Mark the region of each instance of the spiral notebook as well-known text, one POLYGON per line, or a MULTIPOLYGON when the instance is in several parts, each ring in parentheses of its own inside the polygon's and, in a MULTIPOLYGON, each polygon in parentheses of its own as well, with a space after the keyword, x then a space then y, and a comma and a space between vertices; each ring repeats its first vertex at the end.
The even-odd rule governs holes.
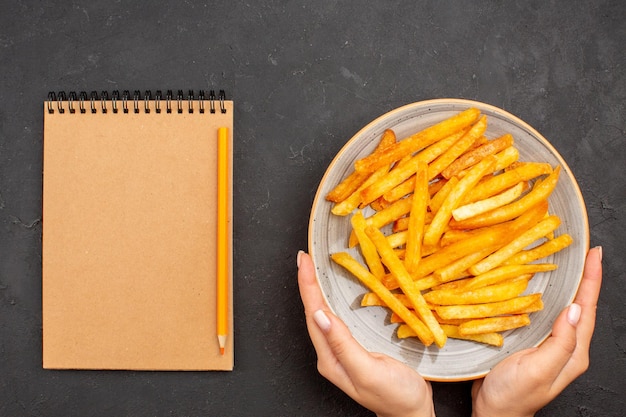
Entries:
MULTIPOLYGON (((44 105, 42 276, 43 367, 49 369, 204 370, 233 370, 232 309, 232 256, 230 262, 228 321, 230 332, 224 353, 220 353, 216 330, 216 273, 217 129, 228 127, 228 139, 232 144, 233 102, 225 99, 223 90, 219 94, 199 92, 155 94, 126 91, 122 93, 50 93, 44 105)), ((228 218, 228 249, 232 253, 232 220, 228 218)))

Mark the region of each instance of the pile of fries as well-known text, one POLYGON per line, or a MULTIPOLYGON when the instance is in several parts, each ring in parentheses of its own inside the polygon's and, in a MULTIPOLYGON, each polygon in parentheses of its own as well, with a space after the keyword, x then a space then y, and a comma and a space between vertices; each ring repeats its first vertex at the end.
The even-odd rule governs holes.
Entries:
POLYGON ((356 161, 354 171, 325 196, 333 203, 332 214, 351 217, 352 233, 346 237, 349 249, 358 246, 364 265, 347 252, 330 254, 333 260, 360 280, 371 291, 363 295, 361 306, 387 306, 391 311, 391 321, 399 324, 396 335, 400 338, 417 337, 426 347, 434 343, 441 349, 449 337, 500 346, 504 343, 502 332, 530 324, 529 314, 544 309, 541 293, 525 294, 528 283, 536 273, 557 269, 557 264, 539 263, 544 258, 569 246, 573 240, 569 234, 554 235, 560 224, 560 217, 549 213, 548 198, 556 186, 561 169, 546 163, 519 161, 519 153, 510 134, 491 139, 486 138, 487 117, 475 108, 470 108, 399 141, 393 130, 385 130, 376 149, 368 156, 356 161))

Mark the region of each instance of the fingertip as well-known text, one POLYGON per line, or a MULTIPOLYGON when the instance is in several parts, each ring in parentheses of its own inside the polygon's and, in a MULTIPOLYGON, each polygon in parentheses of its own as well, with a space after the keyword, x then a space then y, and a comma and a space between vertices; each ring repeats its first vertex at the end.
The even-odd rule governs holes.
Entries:
POLYGON ((601 246, 597 246, 589 250, 585 264, 585 272, 591 272, 594 274, 601 273, 602 267, 603 250, 601 246))
POLYGON ((566 317, 569 324, 575 327, 576 327, 580 319, 581 313, 581 306, 575 303, 572 303, 569 307, 567 312, 567 316, 566 317))
POLYGON ((312 269, 313 265, 312 259, 309 253, 303 250, 299 250, 296 258, 296 262, 298 270, 305 269, 312 269))
POLYGON ((331 326, 331 322, 329 318, 322 309, 315 311, 313 315, 313 318, 318 327, 324 332, 328 332, 330 330, 331 326))
POLYGON ((303 250, 299 250, 297 254, 296 263, 297 261, 297 267, 300 268, 302 257, 302 256, 304 253, 304 251, 303 250))

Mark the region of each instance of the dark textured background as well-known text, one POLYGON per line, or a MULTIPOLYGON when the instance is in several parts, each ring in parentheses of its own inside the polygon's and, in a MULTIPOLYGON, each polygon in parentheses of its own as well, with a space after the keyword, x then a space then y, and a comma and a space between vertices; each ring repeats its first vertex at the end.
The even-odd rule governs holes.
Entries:
MULTIPOLYGON (((591 368, 538 415, 545 416, 622 416, 625 409, 626 341, 625 183, 622 175, 626 161, 625 84, 626 7, 624 1, 402 1, 366 2, 342 1, 154 1, 1 1, 0 9, 0 416, 371 416, 317 374, 314 353, 307 335, 296 283, 295 257, 298 249, 306 249, 308 216, 315 190, 328 163, 345 142, 367 122, 396 107, 424 99, 447 97, 471 98, 502 107, 532 124, 556 146, 577 176, 588 208, 592 245, 603 245, 605 274, 591 354, 591 368), (235 312, 236 328, 235 371, 231 373, 44 371, 41 366, 41 269, 42 103, 49 91, 204 89, 224 89, 235 102, 235 312)), ((438 416, 468 416, 470 406, 469 383, 436 383, 434 393, 438 416)))

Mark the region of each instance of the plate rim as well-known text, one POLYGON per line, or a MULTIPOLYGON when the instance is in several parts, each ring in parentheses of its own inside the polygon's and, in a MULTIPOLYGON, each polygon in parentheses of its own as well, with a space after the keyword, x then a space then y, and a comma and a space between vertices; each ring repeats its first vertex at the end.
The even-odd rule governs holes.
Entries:
MULTIPOLYGON (((501 108, 488 103, 468 99, 456 98, 436 98, 412 102, 392 109, 378 116, 363 126, 346 141, 332 159, 318 183, 315 195, 311 205, 308 226, 307 240, 309 252, 314 260, 313 229, 315 218, 315 211, 320 201, 326 198, 320 193, 333 168, 348 150, 354 142, 358 141, 361 135, 387 118, 393 118, 394 114, 404 112, 414 107, 419 108, 426 107, 430 105, 456 105, 467 108, 474 107, 482 111, 487 110, 505 117, 528 131, 547 148, 558 161, 562 169, 573 179, 572 183, 575 196, 583 215, 582 229, 581 234, 583 238, 583 252, 588 254, 590 237, 588 213, 584 198, 577 180, 566 161, 554 146, 538 131, 532 126, 517 116, 501 108)), ((460 382, 478 379, 488 375, 490 368, 483 372, 461 375, 457 377, 453 376, 420 375, 427 380, 435 382, 460 382)), ((315 278, 323 294, 325 303, 332 313, 336 314, 333 308, 329 303, 315 268, 315 278)), ((570 296, 566 305, 572 304, 582 280, 582 270, 576 284, 576 291, 570 296)), ((533 345, 527 348, 539 346, 551 335, 550 331, 533 345)))

